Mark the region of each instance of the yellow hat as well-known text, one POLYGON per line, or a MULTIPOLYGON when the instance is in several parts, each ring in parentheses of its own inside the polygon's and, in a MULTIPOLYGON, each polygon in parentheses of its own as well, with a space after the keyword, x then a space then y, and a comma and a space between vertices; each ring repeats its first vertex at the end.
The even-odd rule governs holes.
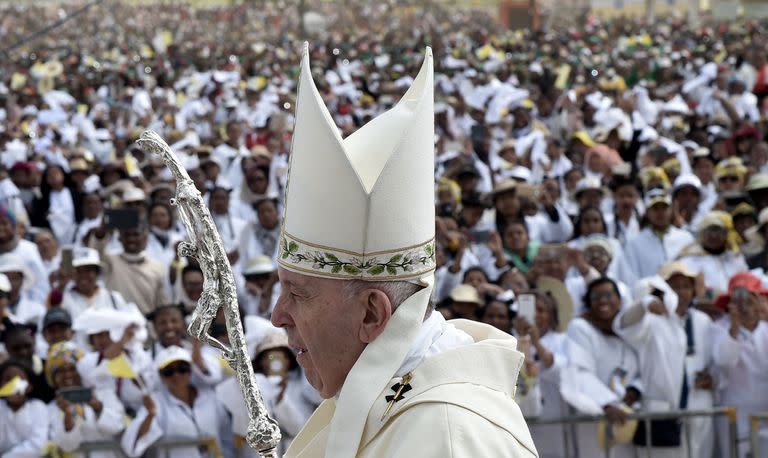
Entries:
POLYGON ((734 227, 731 215, 723 211, 714 210, 708 213, 700 221, 698 227, 698 231, 702 233, 706 228, 715 226, 723 228, 727 231, 727 244, 728 248, 735 252, 739 252, 739 246, 743 241, 734 227))
POLYGON ((579 140, 582 143, 589 148, 595 147, 595 143, 592 139, 587 132, 582 130, 583 131, 578 131, 573 134, 572 138, 579 140))
POLYGON ((649 189, 654 182, 662 185, 666 189, 670 187, 670 181, 666 172, 662 167, 648 167, 647 168, 641 169, 639 175, 644 189, 649 189))
POLYGON ((717 180, 727 176, 736 176, 742 179, 747 172, 747 168, 743 164, 742 160, 737 157, 730 157, 732 158, 725 159, 721 161, 716 165, 714 173, 717 180))

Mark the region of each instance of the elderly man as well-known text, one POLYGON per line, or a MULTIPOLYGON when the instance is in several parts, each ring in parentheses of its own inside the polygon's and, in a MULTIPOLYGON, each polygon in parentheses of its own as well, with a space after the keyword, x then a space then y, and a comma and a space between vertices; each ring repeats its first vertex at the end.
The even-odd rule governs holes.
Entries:
POLYGON ((326 399, 292 443, 286 457, 496 456, 519 457, 538 456, 527 427, 514 398, 516 377, 524 359, 512 337, 489 326, 462 320, 447 324, 431 305, 435 263, 434 242, 433 63, 430 49, 419 74, 400 103, 347 138, 342 140, 312 80, 306 44, 302 62, 288 186, 278 256, 281 293, 272 315, 273 324, 284 328, 310 383, 326 399))

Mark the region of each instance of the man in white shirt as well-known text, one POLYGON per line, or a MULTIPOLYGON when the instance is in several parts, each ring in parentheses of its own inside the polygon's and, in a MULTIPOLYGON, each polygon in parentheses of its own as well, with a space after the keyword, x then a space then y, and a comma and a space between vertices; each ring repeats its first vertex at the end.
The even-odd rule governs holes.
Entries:
POLYGON ((671 224, 672 220, 671 200, 663 189, 654 189, 649 191, 645 199, 646 213, 648 224, 638 235, 628 241, 625 252, 626 259, 637 278, 653 276, 664 263, 675 259, 684 247, 694 242, 693 236, 686 231, 676 228, 671 224))

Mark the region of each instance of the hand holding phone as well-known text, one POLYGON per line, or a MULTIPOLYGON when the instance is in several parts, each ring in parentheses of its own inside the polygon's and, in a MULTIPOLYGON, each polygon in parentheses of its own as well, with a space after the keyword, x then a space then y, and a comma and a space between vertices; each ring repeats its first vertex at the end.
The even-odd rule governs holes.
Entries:
POLYGON ((115 229, 119 230, 126 229, 134 229, 139 227, 139 216, 137 208, 120 208, 118 209, 113 209, 105 210, 103 224, 109 229, 115 229))
POLYGON ((70 403, 83 404, 87 403, 91 400, 92 396, 92 388, 84 388, 72 388, 60 389, 59 394, 62 398, 70 403))
POLYGON ((518 298, 518 316, 524 318, 528 323, 533 324, 535 321, 536 310, 535 301, 535 296, 532 294, 521 294, 518 298))

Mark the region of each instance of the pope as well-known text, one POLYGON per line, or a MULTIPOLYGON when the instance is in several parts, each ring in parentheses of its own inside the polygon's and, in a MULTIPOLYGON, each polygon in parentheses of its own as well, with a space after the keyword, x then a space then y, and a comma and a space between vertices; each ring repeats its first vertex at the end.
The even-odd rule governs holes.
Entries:
POLYGON ((433 59, 429 47, 419 74, 399 103, 343 140, 312 80, 308 49, 305 43, 298 89, 294 132, 278 256, 281 293, 271 318, 274 325, 284 328, 309 381, 325 399, 286 452, 286 457, 382 457, 405 456, 434 457, 534 457, 538 455, 515 398, 515 382, 524 359, 513 337, 488 325, 462 320, 446 322, 440 313, 434 313, 432 300, 435 262, 433 59))

